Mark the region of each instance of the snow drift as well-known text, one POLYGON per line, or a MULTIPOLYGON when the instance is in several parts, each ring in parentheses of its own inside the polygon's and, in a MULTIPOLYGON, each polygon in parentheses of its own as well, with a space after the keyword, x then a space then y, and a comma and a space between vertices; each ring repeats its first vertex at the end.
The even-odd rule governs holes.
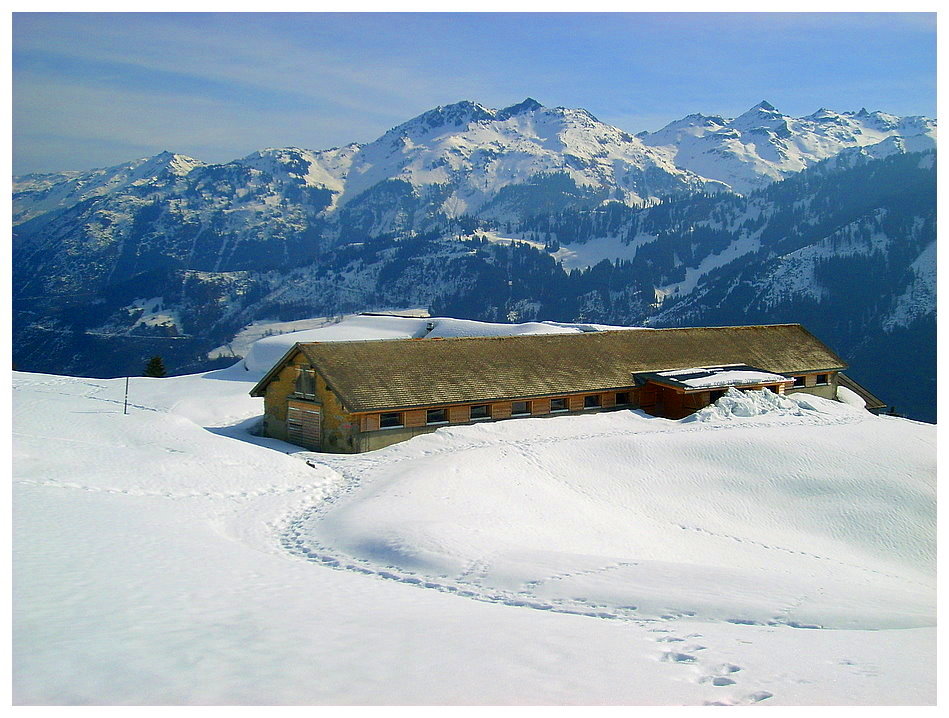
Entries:
POLYGON ((341 549, 348 556, 436 581, 533 605, 544 604, 564 610, 658 617, 669 614, 747 623, 874 629, 933 625, 934 519, 930 432, 919 424, 876 417, 843 404, 814 397, 782 397, 768 391, 742 393, 734 390, 688 420, 674 422, 628 411, 582 417, 545 418, 445 429, 382 453, 362 473, 361 491, 306 526, 305 542, 341 549))

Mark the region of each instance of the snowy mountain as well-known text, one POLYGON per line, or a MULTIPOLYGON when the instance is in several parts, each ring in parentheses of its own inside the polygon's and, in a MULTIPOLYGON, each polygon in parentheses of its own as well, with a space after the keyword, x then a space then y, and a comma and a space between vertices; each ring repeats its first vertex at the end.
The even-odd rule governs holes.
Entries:
MULTIPOLYGON (((626 132, 604 124, 584 110, 546 108, 531 99, 498 111, 467 101, 431 110, 394 128, 372 143, 320 151, 291 148, 263 150, 223 165, 205 165, 185 157, 168 153, 107 169, 16 178, 14 184, 15 225, 53 210, 63 210, 106 194, 119 198, 132 194, 144 201, 164 201, 183 224, 208 223, 220 209, 241 209, 271 217, 268 207, 303 204, 322 216, 331 216, 347 206, 349 215, 370 213, 375 220, 369 234, 420 227, 436 216, 451 219, 476 212, 495 217, 519 212, 527 198, 514 187, 549 187, 556 195, 565 181, 577 202, 596 204, 608 199, 634 204, 684 193, 722 189, 721 183, 707 180, 675 166, 666 153, 646 146, 626 132), (188 180, 179 184, 169 183, 167 175, 188 180)), ((572 198, 564 195, 556 206, 568 206, 572 198)), ((243 223, 253 225, 253 215, 240 217, 243 223)))
MULTIPOLYGON (((728 189, 743 193, 788 176, 851 147, 879 158, 897 151, 924 151, 935 147, 936 121, 921 117, 900 117, 878 112, 838 113, 824 109, 801 119, 783 115, 765 101, 731 121, 717 116, 690 115, 656 132, 640 132, 637 136, 600 122, 584 109, 546 108, 531 98, 499 111, 466 100, 449 106, 437 107, 386 132, 373 143, 316 151, 296 148, 266 149, 223 165, 205 165, 191 158, 167 153, 106 169, 14 178, 14 224, 103 195, 149 186, 137 194, 159 199, 162 190, 177 190, 210 200, 210 207, 178 197, 175 208, 201 214, 223 204, 253 205, 254 210, 266 212, 267 205, 309 200, 325 217, 348 205, 369 208, 396 198, 427 218, 437 215, 452 219, 465 215, 508 218, 522 210, 539 185, 555 195, 575 194, 572 200, 594 206, 610 200, 632 205, 683 194, 728 189), (195 169, 202 170, 186 185, 174 185, 166 180, 188 176, 195 169)), ((380 214, 370 234, 419 227, 422 219, 407 223, 398 211, 380 214)), ((560 196, 559 206, 569 206, 570 196, 560 196)))
POLYGON ((126 192, 135 187, 157 188, 185 175, 203 164, 195 159, 166 151, 150 158, 145 158, 109 168, 80 172, 33 174, 15 177, 13 182, 14 202, 13 224, 16 225, 48 212, 69 207, 96 197, 126 192))
POLYGON ((768 102, 763 101, 734 119, 694 114, 672 123, 654 133, 642 132, 636 136, 647 146, 669 151, 677 167, 688 169, 701 176, 723 182, 736 192, 746 193, 797 173, 814 164, 852 148, 873 157, 882 157, 900 151, 923 151, 935 149, 936 125, 934 120, 916 116, 902 118, 877 111, 837 112, 823 108, 808 116, 795 118, 783 114, 768 102))
MULTIPOLYGON (((469 101, 436 108, 394 128, 372 143, 325 150, 266 149, 230 163, 210 165, 169 153, 104 170, 16 178, 14 198, 14 357, 19 368, 100 375, 136 372, 144 355, 163 354, 179 372, 203 367, 206 354, 257 320, 289 320, 389 307, 414 306, 487 321, 548 320, 629 324, 790 321, 825 327, 821 338, 845 354, 872 349, 860 336, 886 341, 905 329, 916 334, 905 346, 925 347, 919 328, 934 322, 935 150, 935 121, 874 112, 836 113, 823 109, 806 118, 789 118, 764 102, 735 119, 694 115, 639 138, 599 122, 586 110, 544 107, 531 99, 499 111, 469 101), (836 253, 857 273, 876 261, 873 297, 822 278, 836 253), (760 297, 753 302, 741 288, 753 286, 760 297), (836 301, 831 315, 817 306, 836 301), (759 187, 745 196, 727 191, 759 187)), ((908 410, 920 418, 934 418, 934 401, 914 397, 908 410)))
MULTIPOLYGON (((446 428, 376 452, 345 456, 317 454, 253 434, 263 407, 247 394, 269 365, 267 356, 295 339, 290 333, 250 347, 249 359, 214 372, 162 379, 132 378, 124 414, 125 380, 13 373, 13 491, 12 696, 14 704, 483 705, 924 705, 936 702, 936 428, 815 397, 733 392, 688 420, 672 421, 630 411, 494 422, 446 428)), ((474 334, 593 329, 588 326, 489 326, 445 318, 361 317, 309 330, 309 340, 330 341, 416 335, 433 320, 440 332, 474 334)))

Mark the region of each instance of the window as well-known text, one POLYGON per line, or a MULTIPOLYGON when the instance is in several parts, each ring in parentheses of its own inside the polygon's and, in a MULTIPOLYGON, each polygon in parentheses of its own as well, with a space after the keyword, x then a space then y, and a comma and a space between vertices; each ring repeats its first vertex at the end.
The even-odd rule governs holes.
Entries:
POLYGON ((816 377, 816 385, 828 385, 828 374, 818 374, 816 377))
POLYGON ((531 406, 529 401, 514 401, 512 404, 512 416, 529 415, 531 412, 531 406))
POLYGON ((401 412, 380 413, 380 428, 394 428, 403 426, 403 417, 401 412))
POLYGON ((805 387, 805 376, 794 376, 794 387, 805 387))
POLYGON ((446 409, 442 408, 437 409, 429 409, 426 413, 426 423, 430 424, 447 423, 447 414, 446 409))
POLYGON ((601 399, 599 395, 588 395, 584 397, 584 409, 597 408, 601 406, 601 399))
POLYGON ((470 407, 470 420, 491 418, 491 407, 487 404, 483 405, 475 405, 470 407))
POLYGON ((315 389, 316 383, 314 370, 308 369, 300 368, 296 379, 295 388, 295 394, 304 398, 315 399, 315 389))
POLYGON ((558 412, 569 411, 569 405, 568 400, 565 396, 560 398, 555 398, 551 399, 550 404, 550 412, 558 412))
POLYGON ((615 404, 618 406, 623 405, 628 405, 630 402, 630 397, 629 392, 616 392, 615 404))

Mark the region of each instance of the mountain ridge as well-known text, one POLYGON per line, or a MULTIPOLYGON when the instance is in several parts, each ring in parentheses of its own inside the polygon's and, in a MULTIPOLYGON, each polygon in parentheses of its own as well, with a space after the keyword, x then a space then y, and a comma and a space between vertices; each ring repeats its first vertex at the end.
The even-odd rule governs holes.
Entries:
POLYGON ((146 345, 181 367, 200 368, 203 353, 224 343, 247 323, 264 318, 291 319, 402 305, 434 307, 442 314, 494 322, 545 319, 621 324, 766 322, 775 318, 819 325, 828 344, 859 350, 858 334, 913 333, 904 343, 926 351, 929 319, 934 316, 935 121, 865 112, 839 114, 823 108, 805 118, 788 118, 763 101, 735 120, 695 113, 665 127, 666 137, 644 136, 654 147, 579 110, 544 107, 531 98, 498 111, 468 101, 422 113, 372 142, 322 150, 268 148, 227 163, 209 164, 168 152, 113 168, 21 178, 14 184, 14 351, 18 366, 46 371, 121 373, 146 345), (743 194, 676 166, 674 152, 693 158, 697 142, 707 149, 751 139, 741 154, 726 155, 721 168, 751 177, 759 186, 743 194), (788 293, 773 265, 779 259, 824 286, 827 291, 788 293), (843 271, 874 277, 877 299, 828 277, 830 261, 843 271), (742 297, 749 286, 781 300, 756 306, 742 297), (824 321, 820 301, 832 301, 843 325, 824 321), (692 138, 669 146, 669 136, 692 138), (846 241, 839 229, 852 226, 846 241))
MULTIPOLYGON (((935 121, 920 116, 902 118, 877 111, 837 112, 822 108, 800 119, 780 114, 769 101, 762 101, 732 120, 715 115, 690 114, 654 132, 630 133, 600 122, 585 109, 546 108, 531 97, 521 102, 498 111, 468 100, 432 109, 394 127, 372 142, 322 150, 299 148, 270 148, 224 163, 210 165, 183 155, 166 152, 114 166, 81 172, 26 175, 14 178, 14 205, 30 205, 30 196, 54 185, 132 173, 137 168, 169 160, 180 177, 199 167, 251 166, 266 154, 283 156, 288 164, 296 163, 308 186, 331 191, 330 213, 383 181, 402 179, 419 188, 456 179, 458 174, 474 174, 482 190, 467 186, 453 198, 464 211, 476 211, 515 178, 560 171, 568 173, 578 186, 612 187, 611 200, 632 204, 674 195, 678 191, 730 190, 745 193, 852 147, 872 147, 895 136, 910 138, 914 151, 935 147, 935 121), (623 164, 627 172, 658 173, 666 180, 658 186, 624 177, 605 166, 604 159, 623 164), (521 152, 517 169, 506 177, 487 171, 499 154, 521 152), (414 144, 427 135, 428 141, 441 141, 443 146, 420 151, 414 144), (538 133, 538 120, 547 121, 546 134, 538 133), (611 145, 620 149, 604 154, 602 147, 611 145), (500 132, 493 126, 515 123, 500 132), (349 183, 351 170, 360 178, 349 183)), ((39 208, 14 209, 15 224, 59 205, 42 202, 39 208)), ((63 202, 77 199, 73 191, 62 198, 63 202)), ((88 190, 78 200, 91 196, 88 190)))

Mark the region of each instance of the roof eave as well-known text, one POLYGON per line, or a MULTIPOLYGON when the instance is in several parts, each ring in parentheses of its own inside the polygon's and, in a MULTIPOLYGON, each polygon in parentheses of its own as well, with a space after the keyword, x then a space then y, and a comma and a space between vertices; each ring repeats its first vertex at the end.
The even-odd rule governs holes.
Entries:
POLYGON ((266 392, 266 387, 286 365, 293 354, 300 350, 300 343, 296 341, 287 351, 261 379, 255 385, 248 394, 253 397, 264 397, 266 392))

